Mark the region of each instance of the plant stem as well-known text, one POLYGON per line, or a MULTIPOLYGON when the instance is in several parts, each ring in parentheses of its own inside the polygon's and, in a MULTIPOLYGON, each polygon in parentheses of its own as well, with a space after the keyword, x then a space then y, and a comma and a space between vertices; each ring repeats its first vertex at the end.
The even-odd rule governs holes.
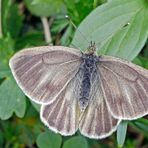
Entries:
POLYGON ((49 23, 47 17, 41 17, 41 19, 43 26, 44 31, 45 41, 50 45, 52 45, 52 41, 50 29, 49 23))

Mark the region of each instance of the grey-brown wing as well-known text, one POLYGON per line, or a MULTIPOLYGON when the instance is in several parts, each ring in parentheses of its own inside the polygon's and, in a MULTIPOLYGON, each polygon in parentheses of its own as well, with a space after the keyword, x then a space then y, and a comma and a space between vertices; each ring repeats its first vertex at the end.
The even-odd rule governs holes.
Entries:
POLYGON ((81 118, 79 126, 80 132, 84 135, 90 138, 99 139, 105 138, 106 137, 110 135, 116 130, 118 125, 120 122, 120 120, 115 119, 110 112, 106 104, 104 96, 102 91, 101 86, 99 75, 97 75, 96 74, 95 79, 92 83, 90 95, 90 101, 88 106, 82 115, 81 118))
POLYGON ((80 81, 77 77, 73 78, 63 91, 61 92, 54 102, 51 103, 46 105, 42 105, 41 110, 40 116, 42 121, 47 127, 55 132, 59 133, 66 136, 67 135, 74 135, 78 128, 79 117, 80 111, 78 103, 78 100, 80 88, 80 81))
POLYGON ((116 58, 108 56, 102 56, 100 57, 100 61, 98 64, 98 69, 101 78, 103 91, 107 105, 113 116, 118 119, 134 119, 139 118, 147 114, 148 114, 148 71, 139 66, 135 65, 130 62, 116 58))
POLYGON ((38 103, 44 103, 46 104, 51 102, 55 100, 56 96, 60 93, 74 76, 77 72, 80 64, 80 58, 81 54, 78 50, 71 48, 64 47, 58 46, 43 46, 41 47, 31 48, 23 50, 14 55, 10 60, 9 64, 12 71, 13 75, 16 80, 18 84, 27 96, 34 101, 38 103))

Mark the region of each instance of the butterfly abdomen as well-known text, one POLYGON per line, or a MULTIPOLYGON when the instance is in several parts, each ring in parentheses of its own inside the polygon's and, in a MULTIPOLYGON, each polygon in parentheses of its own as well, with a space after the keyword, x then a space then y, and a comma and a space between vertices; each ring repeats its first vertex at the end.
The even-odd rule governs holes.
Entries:
POLYGON ((91 87, 92 76, 94 73, 96 69, 95 70, 96 65, 96 61, 94 55, 84 55, 82 59, 83 61, 81 65, 79 71, 80 76, 81 74, 81 80, 82 78, 80 90, 79 105, 81 110, 85 110, 85 109, 87 106, 89 102, 89 98, 91 87))

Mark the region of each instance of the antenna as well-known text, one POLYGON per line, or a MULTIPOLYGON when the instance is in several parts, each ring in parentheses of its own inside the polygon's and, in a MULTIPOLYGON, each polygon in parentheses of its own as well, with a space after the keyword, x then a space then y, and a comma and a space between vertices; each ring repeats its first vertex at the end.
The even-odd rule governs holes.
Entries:
POLYGON ((65 18, 68 19, 68 20, 72 25, 77 31, 78 30, 79 33, 80 33, 84 40, 85 39, 90 45, 90 41, 88 41, 88 40, 85 36, 77 27, 73 22, 68 15, 65 15, 65 18))

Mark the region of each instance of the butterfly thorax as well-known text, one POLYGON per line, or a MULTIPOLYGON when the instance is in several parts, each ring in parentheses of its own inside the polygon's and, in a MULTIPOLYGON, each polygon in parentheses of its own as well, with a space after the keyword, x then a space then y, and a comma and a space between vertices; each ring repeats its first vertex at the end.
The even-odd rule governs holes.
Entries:
POLYGON ((86 109, 85 108, 88 106, 90 99, 89 101, 90 96, 91 86, 93 79, 96 74, 96 63, 98 60, 98 59, 95 55, 91 54, 84 54, 82 57, 82 63, 79 70, 79 73, 81 77, 80 91, 79 104, 80 108, 82 111, 86 109))

